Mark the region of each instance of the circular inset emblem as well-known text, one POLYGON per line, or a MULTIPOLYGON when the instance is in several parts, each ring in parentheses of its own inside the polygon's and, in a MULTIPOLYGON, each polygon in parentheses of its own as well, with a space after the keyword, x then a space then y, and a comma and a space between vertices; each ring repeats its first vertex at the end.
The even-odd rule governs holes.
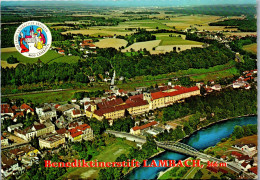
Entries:
POLYGON ((23 55, 30 58, 40 57, 41 56, 47 52, 51 45, 52 39, 51 33, 47 26, 40 22, 36 21, 29 21, 20 25, 17 29, 14 36, 14 43, 17 50, 23 55))

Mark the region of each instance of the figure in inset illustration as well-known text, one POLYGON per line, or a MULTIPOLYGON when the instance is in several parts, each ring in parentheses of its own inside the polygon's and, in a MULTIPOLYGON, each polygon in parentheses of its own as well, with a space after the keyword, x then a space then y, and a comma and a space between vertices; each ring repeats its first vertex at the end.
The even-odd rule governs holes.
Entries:
POLYGON ((29 50, 29 46, 25 40, 23 33, 21 32, 20 34, 21 36, 19 40, 19 42, 21 49, 21 53, 28 52, 29 50))

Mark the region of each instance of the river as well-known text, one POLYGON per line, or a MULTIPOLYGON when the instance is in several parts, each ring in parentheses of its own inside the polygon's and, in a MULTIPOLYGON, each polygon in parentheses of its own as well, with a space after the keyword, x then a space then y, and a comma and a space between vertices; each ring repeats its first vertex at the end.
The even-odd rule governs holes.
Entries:
MULTIPOLYGON (((225 121, 220 122, 209 126, 198 131, 189 137, 186 138, 181 141, 197 149, 198 150, 205 149, 211 146, 215 146, 222 139, 227 137, 232 134, 233 130, 236 125, 241 125, 239 126, 250 124, 257 124, 257 116, 248 116, 250 117, 245 117, 235 118, 225 121)), ((166 167, 138 167, 140 168, 136 168, 126 177, 129 179, 155 179, 157 178, 160 171, 164 171, 168 168, 166 167)), ((177 153, 170 151, 166 151, 154 157, 147 162, 151 162, 151 160, 182 160, 186 158, 188 156, 177 153)))

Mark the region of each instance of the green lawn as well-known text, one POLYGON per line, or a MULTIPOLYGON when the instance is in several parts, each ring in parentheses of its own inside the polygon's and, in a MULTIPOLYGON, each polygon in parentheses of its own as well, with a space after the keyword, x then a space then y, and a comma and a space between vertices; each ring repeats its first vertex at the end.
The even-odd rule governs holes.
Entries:
MULTIPOLYGON (((96 159, 100 162, 114 162, 118 156, 119 157, 122 154, 126 154, 129 152, 130 148, 135 146, 135 143, 126 140, 118 139, 113 143, 112 143, 108 146, 105 147, 99 155, 91 159, 96 159)), ((69 178, 70 179, 80 179, 78 178, 84 179, 88 179, 86 178, 93 179, 97 179, 98 177, 98 173, 101 168, 85 168, 81 167, 83 168, 70 168, 68 172, 63 176, 59 179, 69 178)))
POLYGON ((38 60, 39 59, 43 62, 45 63, 62 62, 73 63, 77 62, 80 58, 77 56, 66 56, 58 54, 57 52, 53 50, 49 50, 48 52, 39 58, 30 58, 24 56, 17 51, 13 52, 5 52, 1 53, 1 60, 6 61, 8 57, 12 56, 12 55, 17 58, 19 62, 24 63, 36 63, 38 60))
POLYGON ((162 40, 161 41, 160 45, 201 45, 204 43, 194 41, 186 40, 185 41, 185 36, 183 35, 172 33, 159 33, 157 34, 153 34, 156 35, 156 36, 157 41, 158 40, 162 40), (176 37, 169 37, 169 35, 172 35, 176 37))

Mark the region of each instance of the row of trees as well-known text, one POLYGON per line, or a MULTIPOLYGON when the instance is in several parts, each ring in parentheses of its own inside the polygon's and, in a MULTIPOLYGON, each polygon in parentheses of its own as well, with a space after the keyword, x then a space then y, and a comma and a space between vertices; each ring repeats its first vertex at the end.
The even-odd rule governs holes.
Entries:
POLYGON ((232 19, 216 22, 209 23, 210 26, 237 26, 240 31, 247 32, 256 32, 257 28, 256 24, 257 22, 258 21, 254 18, 249 18, 247 19, 242 19, 244 20, 236 19, 232 19))
POLYGON ((258 130, 257 132, 257 124, 247 124, 249 125, 241 126, 236 126, 235 125, 234 130, 231 136, 238 139, 243 137, 250 136, 256 134, 257 134, 258 130))
POLYGON ((155 40, 156 38, 156 36, 154 35, 152 35, 152 33, 147 31, 144 29, 142 29, 138 28, 136 33, 132 34, 134 35, 125 36, 124 39, 128 41, 127 47, 128 46, 129 46, 134 43, 137 42, 142 42, 146 41, 155 40))
POLYGON ((190 68, 206 68, 226 63, 230 61, 230 59, 234 59, 234 54, 222 45, 212 45, 206 48, 194 48, 178 53, 174 52, 158 55, 147 55, 145 56, 141 53, 133 57, 120 52, 112 48, 102 49, 97 49, 97 57, 92 57, 74 64, 63 63, 41 64, 20 64, 15 68, 2 68, 2 74, 1 78, 2 82, 2 86, 9 85, 16 85, 29 84, 43 82, 49 82, 53 83, 61 81, 68 82, 74 81, 84 83, 88 83, 89 81, 88 77, 93 75, 100 79, 99 74, 104 75, 106 71, 110 71, 112 68, 111 63, 116 71, 117 76, 122 76, 127 78, 131 78, 136 76, 166 74, 166 73, 175 72, 179 70, 186 70, 190 68))
POLYGON ((169 133, 167 132, 162 133, 157 136, 157 140, 177 140, 182 138, 186 135, 188 135, 198 129, 196 128, 202 127, 210 123, 215 122, 222 119, 240 116, 250 114, 257 114, 257 91, 254 86, 251 90, 235 90, 229 89, 219 92, 212 93, 206 96, 198 96, 187 99, 185 103, 175 104, 170 107, 165 108, 160 110, 163 114, 161 120, 164 122, 187 116, 188 115, 192 115, 189 119, 189 121, 187 121, 183 124, 183 128, 179 125, 175 130, 171 130, 169 133), (203 121, 200 121, 202 117, 203 121))

